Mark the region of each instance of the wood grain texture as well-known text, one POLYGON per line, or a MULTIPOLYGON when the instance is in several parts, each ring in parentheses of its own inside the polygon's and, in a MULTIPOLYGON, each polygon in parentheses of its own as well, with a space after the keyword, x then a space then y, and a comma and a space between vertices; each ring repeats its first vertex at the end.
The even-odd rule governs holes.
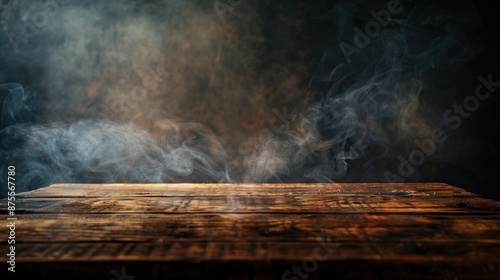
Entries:
MULTIPOLYGON (((72 279, 88 279, 92 277, 107 279, 116 278, 112 272, 125 268, 138 279, 301 279, 300 275, 285 273, 297 265, 311 279, 500 279, 500 202, 484 199, 460 189, 444 184, 395 184, 388 184, 153 184, 60 184, 16 195, 16 261, 20 276, 48 275, 53 279, 55 271, 61 275, 73 274, 72 279)), ((7 224, 7 201, 3 198, 0 209, 3 219, 7 224)), ((0 236, 9 236, 8 227, 0 227, 0 236)), ((7 252, 9 247, 4 241, 0 246, 1 252, 7 252)), ((0 275, 12 276, 4 268, 0 275)))

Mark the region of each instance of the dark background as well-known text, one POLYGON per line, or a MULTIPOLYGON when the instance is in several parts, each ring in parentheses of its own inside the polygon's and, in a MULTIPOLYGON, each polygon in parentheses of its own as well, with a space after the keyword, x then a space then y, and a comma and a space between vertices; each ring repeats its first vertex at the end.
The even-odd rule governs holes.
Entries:
MULTIPOLYGON (((14 53, 8 39, 9 32, 23 23, 33 5, 14 1, 3 1, 0 65, 0 83, 20 83, 26 95, 22 108, 11 112, 12 102, 4 102, 2 117, 2 146, 3 168, 13 162, 19 166, 19 176, 27 181, 24 189, 32 189, 58 182, 92 182, 139 181, 140 176, 118 176, 108 180, 100 170, 129 168, 120 165, 102 166, 102 159, 95 159, 93 169, 80 172, 63 157, 64 164, 52 164, 51 151, 34 155, 33 149, 22 140, 27 130, 11 129, 24 123, 46 125, 56 122, 73 123, 89 118, 119 123, 134 123, 158 139, 182 138, 174 146, 193 136, 192 128, 173 136, 137 116, 148 110, 166 109, 168 119, 177 123, 194 122, 204 124, 217 137, 196 138, 190 147, 203 151, 215 164, 209 167, 224 173, 230 169, 232 181, 216 172, 206 175, 206 170, 199 168, 189 176, 169 175, 159 181, 218 182, 224 181, 245 182, 385 182, 384 172, 397 170, 399 162, 397 155, 406 155, 415 148, 411 141, 424 135, 426 130, 399 139, 397 133, 380 124, 381 132, 370 131, 370 143, 361 156, 347 160, 347 174, 336 177, 325 171, 326 176, 304 176, 307 170, 336 158, 336 143, 327 151, 315 150, 297 161, 293 155, 297 150, 295 143, 287 146, 287 136, 276 135, 284 149, 268 149, 267 144, 274 143, 261 134, 277 116, 272 110, 286 107, 288 112, 307 112, 308 107, 321 104, 310 126, 316 128, 324 139, 329 139, 352 124, 335 125, 343 119, 333 113, 355 105, 355 101, 334 106, 327 102, 341 95, 337 92, 329 96, 328 91, 337 85, 335 80, 316 82, 343 61, 338 48, 340 30, 352 32, 352 28, 340 26, 338 14, 332 12, 339 1, 243 1, 232 13, 225 13, 223 19, 217 14, 211 1, 126 1, 118 8, 95 1, 83 1, 76 5, 84 10, 104 11, 107 20, 93 22, 90 16, 84 20, 91 23, 88 34, 81 35, 89 40, 81 53, 72 50, 70 35, 52 27, 43 30, 28 43, 20 53, 14 53), (159 68, 163 62, 169 75, 169 80, 124 114, 116 113, 115 104, 124 94, 114 86, 121 80, 129 88, 141 82, 130 66, 136 61, 159 68), (143 30, 154 30, 150 37, 140 37, 141 31, 133 35, 130 51, 119 46, 129 46, 120 40, 113 41, 110 30, 131 21, 137 15, 148 15, 152 23, 143 30), (46 177, 31 174, 22 158, 39 163, 40 171, 49 170, 56 175, 46 177), (160 8, 163 2, 180 3, 163 15, 160 8), (165 55, 144 55, 154 48, 159 40, 158 50, 168 50, 165 55), (223 156, 212 148, 218 140, 228 154, 223 156), (251 152, 241 153, 241 143, 251 142, 251 152), (68 177, 57 177, 59 173, 72 168, 76 170, 68 177), (84 91, 83 97, 66 97, 68 92, 84 91), (258 160, 275 152, 268 164, 258 160), (335 53, 331 59, 324 59, 327 52, 335 53), (62 60, 55 64, 51 59, 59 56, 62 60)), ((468 17, 475 12, 469 1, 400 1, 405 7, 404 13, 393 19, 404 19, 415 6, 421 17, 427 16, 439 23, 434 30, 431 24, 419 26, 421 32, 407 40, 415 51, 428 35, 438 37, 448 32, 439 21, 450 21, 462 25, 468 42, 456 41, 453 48, 445 49, 441 57, 455 57, 446 52, 459 52, 462 46, 478 47, 479 53, 464 62, 445 61, 435 70, 428 70, 429 59, 405 61, 405 71, 410 71, 415 63, 422 71, 423 90, 419 97, 420 105, 413 120, 426 129, 435 127, 443 112, 473 93, 477 83, 476 76, 493 74, 493 81, 500 80, 499 62, 498 23, 499 7, 486 1, 473 2, 481 25, 470 24, 468 17)), ((496 183, 499 166, 499 99, 495 91, 458 130, 449 133, 450 139, 411 176, 405 182, 445 182, 489 198, 500 199, 500 189, 496 183)), ((347 88, 351 85, 362 84, 366 78, 361 73, 375 63, 373 58, 385 50, 376 41, 365 50, 345 70, 350 82, 337 86, 347 88)), ((388 1, 343 1, 358 6, 355 26, 363 26, 369 19, 366 11, 383 9, 388 1)), ((0 92, 4 99, 12 92, 4 88, 0 92)), ((388 123, 398 122, 398 117, 390 117, 388 123)), ((346 147, 355 145, 347 138, 346 147)), ((105 142, 101 148, 116 144, 105 142)), ((82 134, 93 127, 84 127, 82 134)))
MULTIPOLYGON (((487 197, 491 197, 498 200, 500 197, 500 189, 496 181, 496 177, 500 169, 499 155, 500 135, 499 119, 500 115, 499 109, 500 103, 497 92, 495 92, 487 103, 481 105, 481 109, 477 113, 477 118, 470 123, 470 127, 464 128, 464 135, 467 137, 476 136, 481 140, 476 146, 479 152, 470 159, 464 157, 464 161, 471 160, 478 168, 481 172, 474 173, 460 168, 460 162, 457 162, 455 166, 450 167, 452 170, 443 180, 453 185, 458 186, 487 197)), ((498 4, 489 3, 486 1, 475 1, 474 4, 482 21, 478 33, 483 44, 483 48, 479 55, 470 62, 470 68, 481 75, 485 76, 492 72, 493 77, 500 77, 499 64, 500 66, 500 55, 498 51, 500 48, 498 15, 500 11, 498 4)), ((460 6, 460 1, 456 3, 460 6)))

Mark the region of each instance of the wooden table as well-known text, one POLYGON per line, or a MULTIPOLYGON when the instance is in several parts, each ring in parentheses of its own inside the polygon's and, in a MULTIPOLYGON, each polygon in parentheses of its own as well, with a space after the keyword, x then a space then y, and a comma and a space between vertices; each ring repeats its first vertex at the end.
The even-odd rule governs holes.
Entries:
MULTIPOLYGON (((16 273, 7 272, 6 256, 10 248, 6 241, 10 231, 7 225, 0 227, 2 264, 0 279, 14 279, 12 275, 44 279, 252 279, 500 279, 500 203, 478 197, 461 189, 443 184, 371 184, 117 184, 60 184, 16 195, 15 228, 16 273)), ((1 199, 1 212, 3 223, 8 224, 7 199, 1 199)))

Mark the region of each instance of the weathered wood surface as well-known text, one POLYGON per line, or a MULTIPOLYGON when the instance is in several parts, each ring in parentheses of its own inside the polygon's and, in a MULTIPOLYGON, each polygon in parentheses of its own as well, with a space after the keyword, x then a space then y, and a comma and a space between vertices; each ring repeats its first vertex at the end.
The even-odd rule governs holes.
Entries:
MULTIPOLYGON (((500 203, 479 197, 447 184, 243 184, 239 185, 219 184, 112 184, 102 185, 62 184, 16 195, 16 275, 45 276, 54 279, 54 273, 73 274, 70 279, 107 279, 118 278, 112 272, 125 268, 139 279, 306 279, 295 274, 283 275, 295 265, 302 268, 304 260, 321 256, 311 273, 301 270, 311 279, 500 279, 500 203)), ((7 225, 7 201, 3 198, 0 209, 3 219, 7 225)), ((5 257, 9 247, 4 241, 0 246, 1 255, 5 257)), ((8 236, 8 226, 0 227, 0 236, 8 236)), ((1 276, 13 277, 5 265, 1 276)))

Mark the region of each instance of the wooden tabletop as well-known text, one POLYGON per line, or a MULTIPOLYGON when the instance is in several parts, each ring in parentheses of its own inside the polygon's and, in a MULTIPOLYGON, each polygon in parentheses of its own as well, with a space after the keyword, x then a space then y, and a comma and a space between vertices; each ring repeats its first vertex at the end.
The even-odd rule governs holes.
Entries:
POLYGON ((9 216, 6 199, 0 200, 2 219, 6 225, 15 221, 15 251, 16 273, 9 272, 5 264, 11 245, 6 243, 10 230, 8 226, 0 226, 2 264, 1 279, 12 279, 16 276, 36 276, 40 279, 58 279, 56 275, 71 275, 71 279, 212 279, 500 279, 500 202, 481 198, 456 187, 438 183, 415 184, 354 183, 350 184, 60 184, 16 195, 15 215, 9 216))

